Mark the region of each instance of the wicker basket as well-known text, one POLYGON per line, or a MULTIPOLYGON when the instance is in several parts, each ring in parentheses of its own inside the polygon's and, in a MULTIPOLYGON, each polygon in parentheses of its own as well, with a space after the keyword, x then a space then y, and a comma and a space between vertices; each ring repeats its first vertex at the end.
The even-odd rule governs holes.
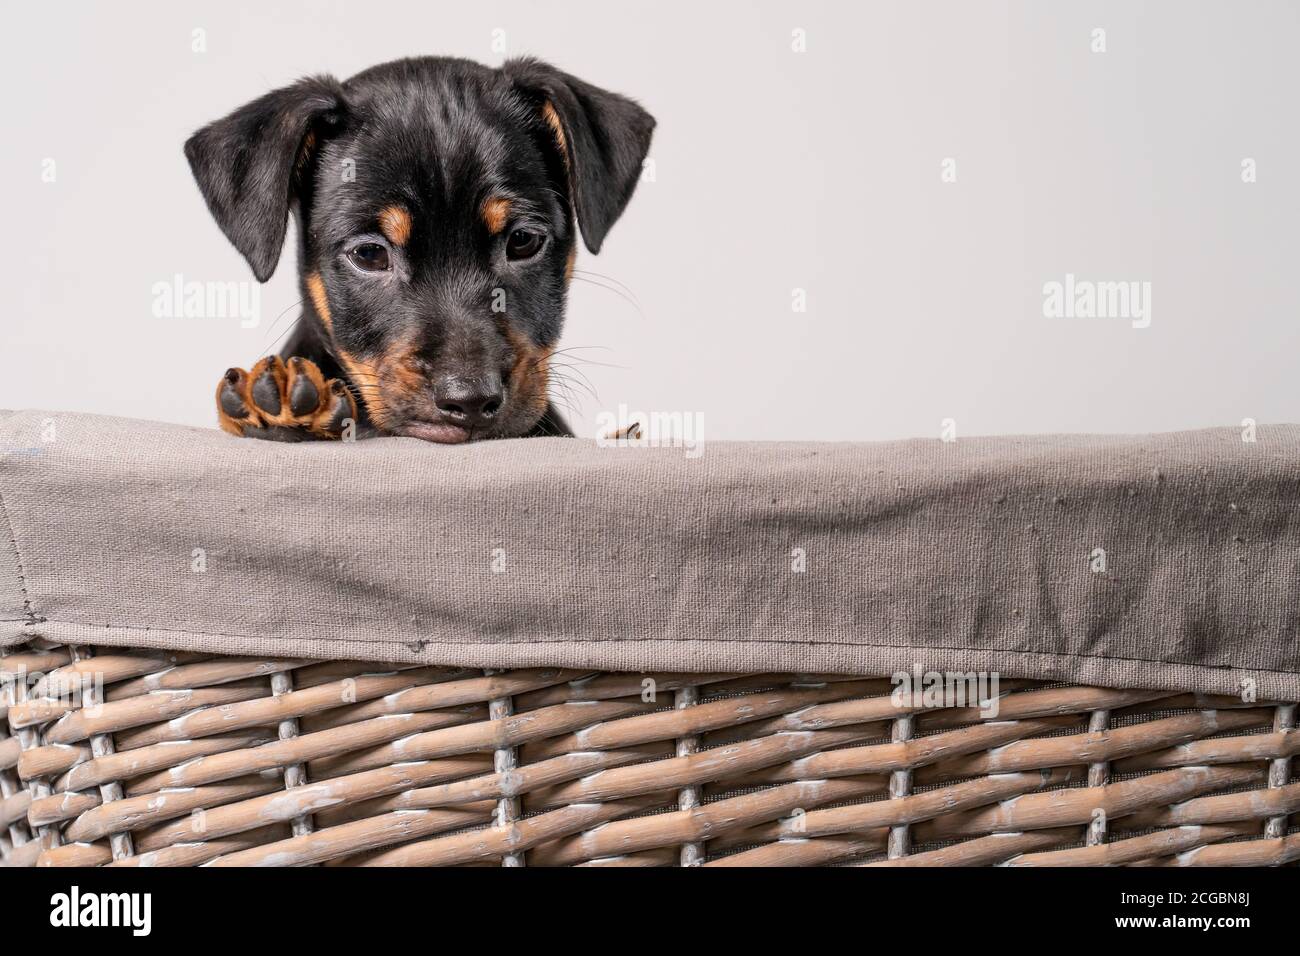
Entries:
POLYGON ((817 675, 593 673, 547 669, 492 672, 334 662, 280 661, 36 644, 11 649, 0 663, 0 852, 12 865, 710 865, 1268 865, 1300 860, 1300 836, 1288 815, 1300 810, 1300 787, 1290 759, 1300 748, 1294 704, 1245 703, 1235 698, 1001 680, 998 716, 985 720, 978 707, 900 708, 889 679, 817 675))

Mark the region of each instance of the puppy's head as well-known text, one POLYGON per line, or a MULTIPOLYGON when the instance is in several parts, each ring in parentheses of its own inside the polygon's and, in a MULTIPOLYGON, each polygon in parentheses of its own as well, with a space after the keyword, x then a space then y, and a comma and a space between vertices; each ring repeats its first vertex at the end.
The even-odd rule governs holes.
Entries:
POLYGON ((199 131, 185 145, 186 154, 211 213, 262 282, 277 266, 291 210, 299 221, 301 278, 309 333, 355 387, 370 423, 380 431, 446 442, 524 435, 536 426, 547 409, 548 359, 558 339, 579 227, 587 249, 596 254, 633 193, 655 124, 652 117, 631 100, 595 87, 533 59, 513 60, 494 70, 463 60, 424 58, 376 66, 343 83, 324 76, 273 91, 199 131))

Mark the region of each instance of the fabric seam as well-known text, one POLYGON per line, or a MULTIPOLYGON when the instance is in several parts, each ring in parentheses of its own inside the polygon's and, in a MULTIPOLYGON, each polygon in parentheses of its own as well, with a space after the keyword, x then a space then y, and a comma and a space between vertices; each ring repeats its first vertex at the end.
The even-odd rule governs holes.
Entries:
POLYGON ((23 602, 24 622, 28 624, 36 624, 45 621, 35 614, 27 584, 23 560, 17 539, 16 532, 5 501, 3 491, 0 489, 0 512, 3 516, 8 530, 9 539, 13 545, 19 586, 23 602))
MULTIPOLYGON (((1172 665, 1218 671, 1231 671, 1296 676, 1300 671, 1245 666, 1236 664, 1216 664, 1116 656, 1062 654, 1054 651, 1012 650, 963 646, 929 645, 916 646, 821 640, 801 641, 784 640, 755 642, 741 639, 698 637, 684 638, 610 638, 587 642, 593 645, 616 643, 641 643, 650 639, 674 643, 751 643, 796 646, 828 646, 882 649, 902 652, 911 651, 949 651, 976 654, 1026 654, 1068 660, 1138 663, 1156 665, 1172 665)), ((46 623, 60 625, 117 629, 145 633, 156 631, 249 641, 265 639, 248 634, 203 631, 194 629, 161 628, 139 625, 37 618, 23 623, 35 624, 46 623)), ((417 639, 422 647, 513 646, 556 644, 576 642, 578 638, 541 639, 457 642, 429 639, 417 639)), ((409 646, 416 641, 382 639, 363 641, 353 638, 299 638, 299 640, 320 640, 329 643, 370 643, 387 646, 409 646)))

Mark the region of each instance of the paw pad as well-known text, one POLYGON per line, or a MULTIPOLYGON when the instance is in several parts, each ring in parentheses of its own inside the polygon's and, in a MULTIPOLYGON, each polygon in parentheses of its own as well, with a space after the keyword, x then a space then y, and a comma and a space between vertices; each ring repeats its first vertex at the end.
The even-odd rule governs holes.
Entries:
POLYGON ((357 408, 349 390, 340 379, 326 380, 318 367, 308 359, 293 357, 286 362, 277 355, 256 362, 250 372, 240 368, 230 368, 219 381, 216 395, 219 425, 223 430, 238 436, 287 441, 340 439, 349 420, 356 422, 357 408))

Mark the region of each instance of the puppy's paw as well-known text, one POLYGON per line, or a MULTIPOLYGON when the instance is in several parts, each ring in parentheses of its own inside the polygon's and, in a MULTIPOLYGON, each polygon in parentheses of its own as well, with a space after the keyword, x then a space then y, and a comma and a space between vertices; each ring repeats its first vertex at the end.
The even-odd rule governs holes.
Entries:
POLYGON ((627 442, 635 442, 642 437, 640 422, 634 422, 621 428, 614 428, 604 434, 601 440, 608 443, 627 442))
POLYGON ((258 361, 248 373, 242 368, 230 368, 218 383, 216 398, 219 426, 235 436, 281 441, 340 440, 350 424, 355 428, 357 407, 346 385, 339 379, 326 380, 314 362, 298 357, 290 358, 287 363, 276 355, 258 361))

